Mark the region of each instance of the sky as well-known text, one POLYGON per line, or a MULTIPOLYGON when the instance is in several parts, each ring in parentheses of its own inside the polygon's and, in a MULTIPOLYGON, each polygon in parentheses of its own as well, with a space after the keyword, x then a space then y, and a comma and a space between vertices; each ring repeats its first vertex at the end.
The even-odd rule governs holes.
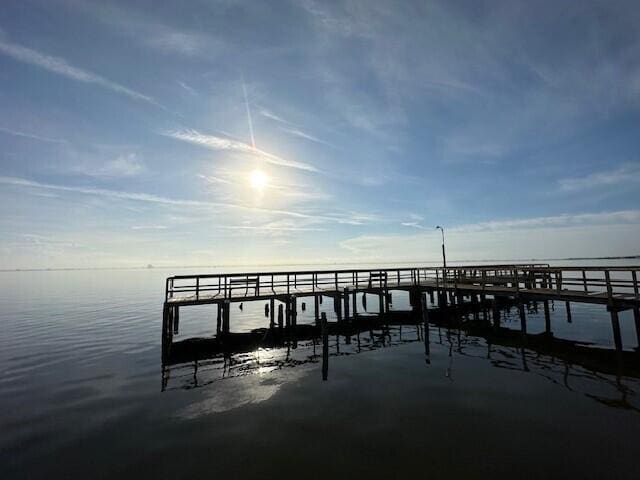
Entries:
POLYGON ((189 2, 45 0, 3 0, 0 15, 0 269, 29 268, 287 264, 439 261, 443 225, 449 260, 557 258, 640 254, 640 3, 633 1, 349 1, 279 0, 269 1, 193 0, 189 2))

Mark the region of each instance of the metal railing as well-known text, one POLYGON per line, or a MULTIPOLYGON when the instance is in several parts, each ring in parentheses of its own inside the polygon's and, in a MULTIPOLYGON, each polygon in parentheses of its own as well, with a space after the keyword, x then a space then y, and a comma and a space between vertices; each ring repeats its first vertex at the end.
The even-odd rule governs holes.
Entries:
POLYGON ((440 287, 449 286, 451 282, 463 284, 483 282, 496 284, 513 275, 513 269, 527 270, 544 267, 544 264, 527 264, 525 265, 495 265, 439 267, 426 267, 367 269, 343 269, 339 270, 252 272, 172 276, 166 279, 165 300, 189 297, 196 301, 207 298, 225 299, 240 296, 262 297, 261 296, 329 291, 339 291, 345 288, 364 289, 385 289, 401 286, 408 286, 434 285, 440 287))

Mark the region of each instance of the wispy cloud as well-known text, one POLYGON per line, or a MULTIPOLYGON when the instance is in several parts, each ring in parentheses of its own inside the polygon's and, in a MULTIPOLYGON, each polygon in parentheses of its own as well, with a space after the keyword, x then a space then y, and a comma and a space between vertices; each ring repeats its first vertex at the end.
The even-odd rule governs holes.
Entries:
POLYGON ((312 227, 281 226, 277 225, 268 224, 266 225, 220 225, 219 228, 234 230, 258 230, 263 231, 286 232, 322 231, 326 231, 326 228, 312 227))
POLYGON ((65 59, 59 57, 51 56, 21 45, 0 41, 0 52, 13 58, 18 61, 38 67, 79 82, 95 84, 104 88, 133 99, 151 104, 157 107, 165 108, 151 97, 141 93, 91 72, 69 64, 65 59))
POLYGON ((292 128, 282 127, 281 130, 287 133, 300 138, 314 142, 319 144, 323 144, 329 146, 333 146, 333 145, 310 134, 304 132, 296 128, 292 128))
POLYGON ((202 146, 214 150, 231 151, 261 158, 265 161, 274 165, 314 172, 318 171, 316 168, 308 164, 284 159, 280 157, 240 141, 213 135, 204 134, 197 131, 189 129, 190 130, 172 131, 163 133, 163 135, 182 141, 202 146))
POLYGON ((135 153, 128 153, 130 154, 121 155, 114 159, 105 163, 105 164, 95 172, 100 176, 119 177, 126 177, 138 175, 145 170, 145 166, 135 153))
POLYGON ((20 187, 43 189, 70 192, 124 200, 128 200, 151 203, 169 206, 198 207, 225 209, 232 209, 256 212, 275 214, 299 218, 317 218, 316 215, 308 214, 287 210, 263 208, 227 202, 213 202, 197 200, 177 199, 144 193, 134 192, 126 192, 101 188, 69 186, 43 183, 37 182, 23 178, 0 176, 0 184, 10 185, 20 187))
POLYGON ((266 118, 285 124, 289 124, 290 123, 281 117, 266 109, 262 108, 263 109, 260 109, 259 113, 266 118))
POLYGON ((198 174, 198 177, 204 180, 209 183, 214 184, 225 184, 230 185, 234 184, 234 182, 228 179, 218 176, 210 175, 198 174))
POLYGON ((558 228, 582 226, 626 224, 631 224, 640 223, 640 210, 634 209, 605 212, 570 214, 564 214, 549 216, 515 219, 498 220, 464 225, 448 229, 449 232, 464 232, 497 231, 554 228, 558 228))
POLYGON ((596 172, 585 176, 564 178, 558 181, 561 190, 566 191, 577 191, 594 188, 616 186, 621 184, 640 183, 640 164, 627 164, 611 170, 606 171, 596 172))
POLYGON ((414 228, 422 230, 428 230, 428 228, 415 221, 411 221, 413 222, 402 222, 401 224, 402 226, 414 228))
MULTIPOLYGON (((459 260, 500 258, 504 259, 558 256, 606 254, 617 251, 635 255, 637 247, 633 240, 640 231, 640 209, 604 212, 572 214, 481 222, 447 228, 447 254, 459 260)), ((392 258, 410 261, 422 258, 439 259, 440 233, 433 229, 417 227, 421 230, 410 233, 364 234, 341 241, 339 245, 347 251, 366 259, 392 258)))
POLYGON ((166 230, 168 227, 164 225, 135 225, 130 228, 133 230, 166 230))
POLYGON ((280 129, 284 132, 297 137, 317 143, 334 147, 334 145, 315 136, 305 132, 293 123, 276 114, 271 111, 264 108, 259 109, 260 115, 281 124, 280 129))
MULTIPOLYGON (((327 200, 332 197, 328 194, 306 185, 296 184, 283 184, 273 183, 270 179, 264 187, 264 191, 269 191, 271 194, 294 199, 307 200, 327 200)), ((220 171, 213 175, 197 174, 198 177, 210 184, 219 185, 227 185, 235 187, 244 188, 248 182, 246 172, 238 172, 220 171)))
POLYGON ((20 137, 36 140, 43 142, 60 144, 65 143, 65 140, 43 136, 27 132, 15 130, 10 128, 0 127, 0 132, 10 135, 20 137))
POLYGON ((222 41, 206 33, 178 28, 155 21, 148 12, 140 12, 133 9, 126 9, 103 3, 98 8, 91 4, 76 3, 74 6, 97 18, 101 22, 113 28, 116 33, 130 37, 143 46, 168 54, 176 54, 190 57, 197 56, 210 57, 223 49, 222 41))

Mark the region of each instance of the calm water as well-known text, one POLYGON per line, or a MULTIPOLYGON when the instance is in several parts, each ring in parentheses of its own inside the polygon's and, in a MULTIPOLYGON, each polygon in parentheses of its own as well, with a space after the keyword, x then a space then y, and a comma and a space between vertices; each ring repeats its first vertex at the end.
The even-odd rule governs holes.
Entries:
MULTIPOLYGON (((491 345, 481 338, 431 327, 431 364, 427 366, 419 330, 414 326, 393 327, 387 339, 366 332, 346 346, 343 339, 331 338, 328 382, 321 380, 319 346, 302 341, 296 350, 263 350, 236 355, 231 362, 220 359, 174 366, 162 374, 160 341, 164 278, 179 271, 157 270, 123 271, 15 272, 0 274, 0 478, 192 478, 225 474, 235 478, 311 477, 383 477, 409 475, 480 478, 490 473, 504 477, 639 478, 640 383, 637 379, 599 373, 543 355, 513 347, 491 345)), ((567 324, 564 306, 556 305, 552 315, 554 335, 612 346, 609 318, 603 306, 573 305, 573 323, 567 324)), ((194 307, 181 310, 180 333, 174 340, 215 333, 214 307, 194 307)), ((243 310, 232 310, 232 330, 238 331, 267 326, 262 304, 245 305, 243 310)), ((626 349, 637 346, 630 314, 620 315, 626 349)), ((529 316, 529 332, 543 331, 542 312, 529 316)), ((406 309, 407 299, 394 293, 393 308, 406 309)), ((299 314, 298 323, 313 322, 310 310, 299 314)), ((515 311, 504 320, 518 329, 515 311)), ((330 301, 322 307, 332 317, 330 301)))

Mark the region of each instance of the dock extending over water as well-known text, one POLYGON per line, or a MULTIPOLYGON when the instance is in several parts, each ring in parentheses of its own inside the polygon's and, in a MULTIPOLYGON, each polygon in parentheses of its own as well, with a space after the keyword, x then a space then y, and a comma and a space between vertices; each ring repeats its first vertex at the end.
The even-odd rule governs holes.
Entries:
POLYGON ((332 298, 337 323, 355 322, 359 318, 357 295, 376 295, 378 300, 377 314, 381 321, 389 314, 393 291, 408 291, 412 311, 420 313, 427 323, 430 309, 460 308, 468 305, 483 313, 484 321, 491 316, 495 326, 500 327, 498 301, 507 300, 519 307, 522 335, 527 336, 527 327, 525 305, 529 302, 543 302, 545 317, 545 333, 552 335, 548 301, 564 301, 569 322, 571 318, 571 303, 589 303, 604 305, 610 314, 615 349, 622 352, 623 346, 618 312, 632 309, 637 342, 640 347, 640 299, 639 286, 640 266, 561 267, 544 264, 512 264, 508 265, 471 265, 447 267, 429 267, 260 272, 173 276, 166 279, 165 297, 163 313, 163 345, 170 349, 172 334, 179 327, 180 308, 195 305, 211 304, 216 306, 216 335, 222 338, 232 332, 231 304, 254 301, 266 301, 265 314, 268 319, 268 328, 276 332, 297 328, 298 301, 302 301, 302 309, 307 308, 304 299, 312 299, 315 317, 315 326, 319 331, 326 330, 326 316, 319 311, 323 298, 332 298))

